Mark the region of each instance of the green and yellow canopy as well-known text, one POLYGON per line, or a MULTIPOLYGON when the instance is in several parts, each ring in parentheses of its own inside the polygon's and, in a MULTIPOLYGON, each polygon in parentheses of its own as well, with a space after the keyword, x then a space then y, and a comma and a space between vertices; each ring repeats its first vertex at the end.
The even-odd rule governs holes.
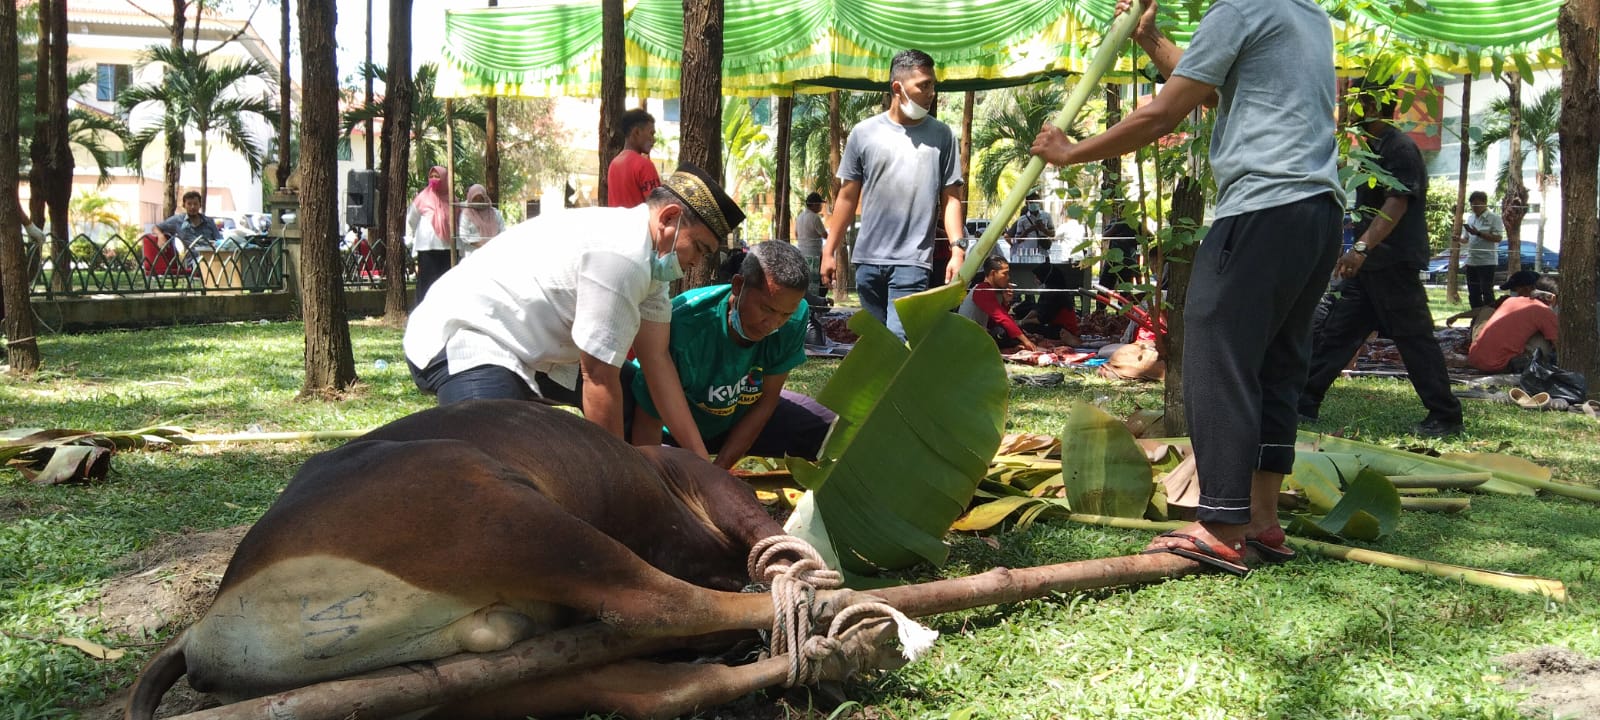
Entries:
MULTIPOLYGON (((890 57, 901 49, 915 46, 936 58, 941 90, 983 89, 1017 84, 1081 71, 1113 13, 1116 0, 725 0, 723 91, 728 96, 780 96, 829 88, 880 89, 886 81, 890 57)), ((442 97, 497 96, 598 96, 600 78, 601 8, 596 0, 448 11, 438 94, 442 97)), ((1498 71, 1503 65, 1526 69, 1560 65, 1555 20, 1562 0, 1395 0, 1355 3, 1345 0, 1320 0, 1335 18, 1345 66, 1365 66, 1362 54, 1399 44, 1425 55, 1426 66, 1439 72, 1498 71)), ((660 97, 677 97, 683 32, 682 0, 633 0, 625 8, 627 94, 660 97)), ((1171 2, 1177 21, 1171 32, 1182 45, 1209 2, 1171 2)), ((1135 70, 1131 53, 1113 73, 1126 79, 1135 70)))

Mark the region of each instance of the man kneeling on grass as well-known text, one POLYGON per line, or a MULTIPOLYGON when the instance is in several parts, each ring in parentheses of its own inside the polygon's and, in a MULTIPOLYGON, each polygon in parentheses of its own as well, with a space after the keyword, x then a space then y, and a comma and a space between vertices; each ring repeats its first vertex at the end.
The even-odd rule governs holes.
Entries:
MULTIPOLYGON (((803 298, 810 279, 802 254, 788 243, 762 242, 749 250, 731 284, 705 287, 684 292, 673 299, 669 349, 698 434, 719 467, 731 468, 744 456, 781 457, 788 455, 814 460, 835 415, 810 397, 783 388, 789 372, 805 361, 804 339, 809 309, 803 298)), ((637 445, 686 445, 686 439, 664 435, 646 378, 634 361, 624 368, 624 386, 631 443, 637 445)))

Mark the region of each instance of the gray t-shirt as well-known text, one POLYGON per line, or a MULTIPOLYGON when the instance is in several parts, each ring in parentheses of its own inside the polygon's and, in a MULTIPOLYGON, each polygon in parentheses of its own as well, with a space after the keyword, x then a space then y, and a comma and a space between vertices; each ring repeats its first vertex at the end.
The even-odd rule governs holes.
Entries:
POLYGON ((1331 191, 1342 205, 1346 202, 1338 179, 1334 116, 1335 98, 1332 34, 1329 18, 1314 0, 1215 0, 1204 16, 1173 74, 1217 87, 1221 98, 1210 147, 1210 158, 1219 191, 1215 219, 1275 207, 1331 191))
POLYGON ((857 124, 849 134, 837 175, 842 181, 861 181, 860 227, 851 257, 853 263, 881 265, 909 265, 930 268, 935 224, 939 211, 942 188, 962 183, 958 144, 948 126, 930 116, 913 126, 900 126, 883 113, 857 124))
MULTIPOLYGON (((1494 266, 1498 264, 1498 241, 1491 240, 1463 231, 1462 235, 1467 239, 1466 266, 1494 266)), ((1483 215, 1469 214, 1463 223, 1480 231, 1500 235, 1503 239, 1505 231, 1503 221, 1496 213, 1487 210, 1483 215)))

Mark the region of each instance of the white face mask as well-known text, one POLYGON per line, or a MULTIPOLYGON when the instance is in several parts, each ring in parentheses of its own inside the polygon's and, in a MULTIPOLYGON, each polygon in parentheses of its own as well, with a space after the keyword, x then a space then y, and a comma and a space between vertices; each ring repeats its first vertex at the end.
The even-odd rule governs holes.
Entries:
POLYGON ((902 87, 901 95, 903 100, 900 104, 900 109, 903 116, 912 121, 918 121, 924 118, 929 114, 929 110, 923 107, 912 100, 902 87))

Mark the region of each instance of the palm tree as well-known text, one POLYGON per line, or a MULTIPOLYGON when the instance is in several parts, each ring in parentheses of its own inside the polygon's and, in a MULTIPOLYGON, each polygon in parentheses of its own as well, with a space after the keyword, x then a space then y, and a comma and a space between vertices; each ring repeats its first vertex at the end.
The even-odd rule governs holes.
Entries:
MULTIPOLYGON (((426 63, 418 68, 414 81, 415 93, 412 99, 410 119, 410 175, 408 188, 418 189, 425 184, 428 169, 435 165, 444 165, 447 154, 447 127, 455 125, 453 151, 458 167, 451 170, 461 177, 477 177, 481 171, 481 154, 473 151, 485 131, 486 115, 482 104, 476 100, 456 100, 448 109, 444 101, 434 95, 438 70, 437 63, 426 63), (462 131, 465 127, 475 129, 478 136, 462 131)), ((348 139, 354 128, 370 119, 383 119, 386 111, 383 102, 375 100, 372 105, 367 105, 345 112, 342 117, 342 136, 348 139)), ((374 65, 364 68, 388 87, 386 68, 374 65)))
MULTIPOLYGON (((973 154, 977 159, 971 182, 987 202, 997 201, 1002 175, 1009 169, 1020 168, 1032 158, 1029 149, 1040 127, 1051 120, 1063 104, 1064 90, 1055 83, 1031 85, 1016 89, 999 91, 985 101, 982 116, 976 121, 973 136, 973 154)), ((1068 135, 1076 139, 1085 136, 1080 126, 1068 130, 1068 135)))
MULTIPOLYGON (((795 96, 790 138, 791 158, 791 192, 795 198, 800 198, 811 192, 828 194, 833 175, 830 165, 829 138, 829 96, 825 94, 809 94, 795 96)), ((852 92, 840 92, 840 122, 847 128, 881 110, 882 93, 852 92)))
MULTIPOLYGON (((68 109, 68 143, 81 149, 96 162, 100 186, 110 181, 110 169, 118 164, 114 160, 115 146, 124 144, 127 133, 125 125, 116 117, 97 112, 80 105, 68 109)), ((18 77, 19 97, 34 97, 38 77, 36 56, 18 56, 18 77)), ((44 118, 38 117, 34 104, 20 103, 18 109, 19 140, 26 142, 33 137, 44 118)), ((38 26, 36 17, 24 16, 18 44, 27 45, 36 42, 38 26)), ((80 88, 93 82, 95 77, 94 70, 84 69, 68 74, 67 88, 80 88)), ((21 174, 27 174, 31 168, 31 159, 25 150, 19 153, 21 174)))
MULTIPOLYGON (((1535 178, 1541 201, 1541 210, 1537 233, 1538 251, 1535 255, 1535 270, 1542 270, 1549 187, 1558 181, 1556 164, 1559 151, 1559 132, 1561 88, 1557 86, 1546 91, 1531 104, 1523 107, 1520 116, 1520 139, 1530 150, 1536 162, 1535 178)), ((1510 110, 1508 99, 1500 99, 1491 104, 1489 117, 1477 142, 1473 144, 1472 154, 1480 160, 1484 158, 1489 148, 1510 138, 1510 110)), ((1497 172, 1496 187, 1503 192, 1510 186, 1513 169, 1508 159, 1497 172)))
POLYGON ((743 204, 750 204, 751 199, 771 189, 773 162, 770 139, 763 127, 752 119, 750 100, 743 98, 726 98, 723 111, 722 141, 728 164, 727 172, 729 193, 743 204))
POLYGON ((130 86, 119 96, 118 103, 126 114, 145 106, 158 107, 162 115, 132 133, 127 145, 128 161, 134 168, 140 168, 144 151, 159 136, 194 129, 199 134, 202 196, 207 193, 209 148, 213 131, 220 133, 220 139, 242 156, 254 176, 259 177, 265 166, 268 138, 257 140, 246 128, 245 119, 254 116, 271 125, 278 123, 279 113, 271 97, 264 91, 253 95, 236 87, 253 79, 262 81, 264 87, 276 81, 272 70, 253 59, 237 60, 211 65, 203 54, 190 50, 165 46, 153 46, 144 53, 143 63, 163 65, 165 75, 160 81, 130 86))

